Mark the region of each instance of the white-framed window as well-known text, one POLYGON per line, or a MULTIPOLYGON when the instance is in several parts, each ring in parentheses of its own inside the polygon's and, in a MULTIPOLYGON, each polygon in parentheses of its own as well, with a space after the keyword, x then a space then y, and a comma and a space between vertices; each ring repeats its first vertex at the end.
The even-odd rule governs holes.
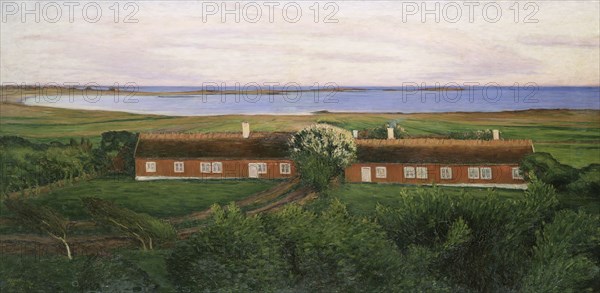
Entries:
POLYGON ((146 162, 145 166, 146 170, 146 172, 156 172, 156 162, 146 162))
POLYGON ((200 165, 200 169, 201 173, 211 173, 211 163, 207 162, 201 162, 200 165))
POLYGON ((281 163, 279 164, 280 170, 280 174, 291 174, 291 164, 289 163, 281 163))
POLYGON ((415 178, 415 168, 413 167, 404 167, 404 177, 407 178, 415 178))
POLYGON ((521 169, 518 167, 513 167, 512 170, 512 178, 515 179, 524 179, 521 169))
POLYGON ((440 175, 441 179, 447 179, 445 180, 452 179, 452 168, 450 167, 441 167, 440 170, 440 175))
POLYGON ((184 171, 184 162, 174 162, 174 172, 179 173, 183 173, 184 171))
POLYGON ((479 173, 479 168, 477 167, 469 167, 468 170, 468 178, 471 179, 478 179, 480 178, 479 173))
POLYGON ((484 167, 480 168, 481 179, 485 179, 488 180, 492 179, 492 169, 489 167, 484 167))
POLYGON ((376 167, 376 178, 387 178, 387 168, 385 167, 376 167))
POLYGON ((427 167, 416 167, 416 178, 419 179, 427 179, 428 177, 427 167))
POLYGON ((266 174, 267 172, 267 164, 265 163, 258 163, 256 164, 257 166, 259 175, 260 174, 266 174))
POLYGON ((212 165, 212 173, 222 173, 222 162, 213 162, 212 165))

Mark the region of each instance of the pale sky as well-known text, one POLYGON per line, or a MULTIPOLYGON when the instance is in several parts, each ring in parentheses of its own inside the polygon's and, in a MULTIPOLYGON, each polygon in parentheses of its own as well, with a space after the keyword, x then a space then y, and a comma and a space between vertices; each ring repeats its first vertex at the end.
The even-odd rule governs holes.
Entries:
MULTIPOLYGON (((471 82, 483 84, 493 82, 503 85, 522 84, 533 82, 539 85, 600 85, 600 7, 598 1, 538 1, 525 8, 527 1, 519 2, 519 23, 515 22, 515 2, 498 2, 502 16, 495 24, 485 20, 484 13, 490 20, 496 16, 494 7, 488 7, 487 14, 483 11, 484 1, 473 7, 473 21, 469 21, 469 7, 462 2, 454 2, 463 12, 456 24, 446 20, 456 17, 455 6, 445 6, 450 2, 440 1, 439 23, 435 22, 433 13, 422 23, 420 1, 404 2, 405 13, 415 2, 419 10, 413 15, 403 14, 403 2, 381 1, 374 2, 338 1, 325 9, 326 2, 319 2, 319 23, 314 23, 314 1, 298 2, 303 14, 296 23, 286 22, 282 13, 283 1, 274 10, 274 21, 269 23, 269 7, 263 2, 255 2, 262 10, 260 21, 252 23, 244 19, 258 17, 253 6, 240 13, 240 22, 236 23, 233 15, 222 21, 220 11, 203 19, 203 2, 185 1, 154 1, 136 2, 139 9, 134 17, 138 23, 124 23, 123 18, 134 9, 125 9, 121 1, 118 23, 114 23, 114 2, 97 2, 103 14, 97 23, 89 23, 82 17, 84 2, 74 8, 73 23, 69 22, 69 7, 61 6, 62 17, 55 24, 48 21, 56 17, 56 8, 41 2, 39 24, 31 14, 22 22, 22 1, 2 1, 0 78, 3 83, 93 82, 105 85, 133 82, 139 85, 178 85, 197 86, 204 82, 249 83, 277 82, 283 84, 291 82, 306 85, 334 82, 340 85, 400 86, 405 82, 424 83, 428 85, 471 82), (334 5, 339 8, 332 18, 338 23, 323 23, 323 19, 334 10, 334 5), (531 14, 529 21, 537 19, 537 23, 524 23, 525 18, 531 14)), ((288 18, 296 17, 292 6, 288 6, 288 18)), ((95 18, 94 9, 88 7, 88 18, 95 18)), ((426 8, 434 9, 435 2, 429 1, 426 8)), ((30 9, 34 9, 33 2, 26 2, 30 9)), ((238 2, 242 8, 247 2, 238 2)), ((215 1, 218 8, 222 1, 215 1)), ((235 2, 228 2, 231 9, 235 2)))

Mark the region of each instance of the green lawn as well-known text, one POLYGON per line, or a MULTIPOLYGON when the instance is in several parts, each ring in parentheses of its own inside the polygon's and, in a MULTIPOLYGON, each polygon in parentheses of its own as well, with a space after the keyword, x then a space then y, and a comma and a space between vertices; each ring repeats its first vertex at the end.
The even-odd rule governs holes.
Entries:
MULTIPOLYGON (((401 199, 400 195, 402 191, 412 192, 419 188, 433 188, 429 186, 414 186, 394 184, 367 184, 355 183, 353 184, 345 184, 328 191, 323 197, 316 200, 309 205, 309 208, 316 210, 322 210, 331 199, 337 198, 347 205, 349 212, 358 215, 370 216, 375 210, 377 203, 388 206, 395 206, 401 199)), ((465 192, 474 197, 483 197, 490 196, 490 192, 495 192, 499 197, 509 199, 517 199, 525 192, 521 190, 501 189, 495 189, 451 187, 440 186, 447 194, 456 195, 465 192)), ((600 202, 589 198, 560 194, 559 199, 563 208, 580 209, 593 213, 600 213, 600 202)))
MULTIPOLYGON (((77 220, 89 218, 82 205, 80 198, 90 196, 111 200, 124 207, 140 212, 146 213, 160 218, 180 216, 209 208, 213 203, 224 204, 247 197, 255 193, 269 188, 275 185, 279 181, 255 180, 225 180, 205 181, 189 180, 135 181, 131 179, 121 177, 114 179, 106 178, 80 182, 40 195, 32 200, 56 209, 72 220, 77 220)), ((7 211, 3 208, 0 212, 4 216, 7 211)))

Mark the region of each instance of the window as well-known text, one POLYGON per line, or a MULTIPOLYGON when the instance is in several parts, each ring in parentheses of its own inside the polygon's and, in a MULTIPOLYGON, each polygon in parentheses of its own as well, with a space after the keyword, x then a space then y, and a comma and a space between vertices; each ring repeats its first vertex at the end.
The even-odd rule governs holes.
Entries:
POLYGON ((291 174, 291 167, 290 163, 280 163, 280 174, 291 174))
POLYGON ((387 176, 387 168, 385 167, 376 167, 376 178, 386 178, 387 176))
POLYGON ((267 172, 267 164, 265 163, 257 163, 258 171, 259 174, 266 174, 267 172))
POLYGON ((479 168, 475 167, 469 167, 468 170, 468 178, 471 179, 479 179, 479 168))
POLYGON ((156 172, 156 163, 154 162, 146 162, 146 172, 156 172))
POLYGON ((512 168, 512 178, 515 179, 524 179, 522 172, 519 167, 514 167, 516 168, 512 168))
POLYGON ((184 171, 184 162, 175 162, 174 165, 174 172, 179 173, 185 172, 184 171))
POLYGON ((202 162, 201 161, 200 166, 201 173, 211 173, 211 163, 207 162, 202 162))
POLYGON ((222 173, 222 162, 213 162, 212 165, 212 173, 222 173))
POLYGON ((440 173, 441 179, 452 179, 452 168, 450 167, 441 167, 440 169, 440 173))
POLYGON ((428 177, 427 167, 417 167, 416 170, 416 177, 419 179, 427 179, 428 177))
POLYGON ((481 169, 480 167, 481 179, 485 179, 488 180, 492 179, 492 169, 488 167, 482 167, 481 169))
POLYGON ((413 167, 404 167, 404 177, 407 178, 415 178, 415 168, 413 167))

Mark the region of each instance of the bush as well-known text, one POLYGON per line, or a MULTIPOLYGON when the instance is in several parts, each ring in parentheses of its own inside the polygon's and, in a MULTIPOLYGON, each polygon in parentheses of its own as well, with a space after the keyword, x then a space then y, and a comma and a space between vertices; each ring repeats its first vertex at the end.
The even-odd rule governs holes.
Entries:
POLYGON ((432 258, 430 268, 438 280, 448 279, 452 285, 476 291, 511 291, 518 287, 523 271, 527 269, 530 250, 534 242, 534 231, 541 226, 543 221, 552 214, 557 205, 556 195, 552 188, 536 182, 539 186, 531 188, 529 193, 522 199, 515 201, 500 199, 493 192, 481 199, 466 194, 455 196, 447 195, 441 188, 421 189, 413 194, 402 193, 398 204, 394 209, 378 205, 376 211, 376 219, 402 252, 408 253, 417 249, 429 251, 428 255, 432 258))
POLYGON ((535 153, 525 157, 521 163, 520 169, 524 172, 526 179, 537 178, 543 182, 551 185, 557 189, 563 191, 567 189, 567 185, 574 181, 578 178, 578 171, 573 167, 559 163, 550 153, 535 153))
POLYGON ((331 179, 342 174, 344 170, 356 157, 356 146, 350 132, 336 127, 324 124, 318 124, 303 129, 298 132, 291 138, 289 143, 291 151, 291 156, 299 170, 302 181, 307 185, 317 189, 321 190, 328 186, 331 179))
POLYGON ((214 223, 203 229, 186 240, 178 243, 172 254, 167 260, 168 276, 179 292, 269 292, 284 286, 287 275, 281 255, 281 250, 274 238, 265 232, 260 217, 247 217, 233 204, 226 209, 213 205, 213 217, 214 223))
POLYGON ((567 185, 567 189, 573 194, 586 195, 598 198, 600 198, 600 164, 593 164, 583 168, 579 170, 579 178, 567 185))
POLYGON ((493 131, 489 129, 484 129, 486 130, 477 130, 461 132, 449 132, 448 137, 452 139, 465 140, 493 140, 493 131))
POLYGON ((359 132, 359 137, 367 139, 387 139, 388 137, 387 128, 393 128, 394 136, 396 138, 403 138, 408 136, 405 130, 400 126, 396 120, 393 120, 385 124, 378 127, 363 130, 359 132))

